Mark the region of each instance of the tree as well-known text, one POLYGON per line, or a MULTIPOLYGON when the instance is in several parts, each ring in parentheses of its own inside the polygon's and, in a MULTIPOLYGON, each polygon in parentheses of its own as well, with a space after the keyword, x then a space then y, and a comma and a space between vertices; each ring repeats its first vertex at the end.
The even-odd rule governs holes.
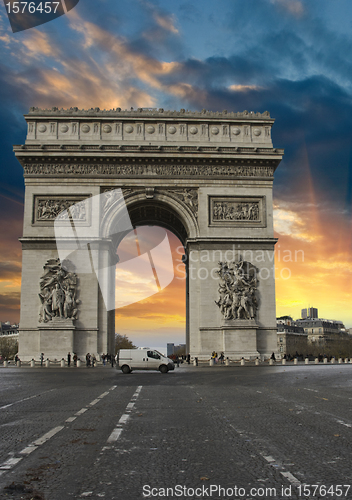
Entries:
POLYGON ((137 348, 133 343, 131 340, 129 340, 127 336, 116 333, 115 336, 115 354, 121 349, 135 349, 137 348))
POLYGON ((18 350, 18 340, 14 338, 10 338, 2 337, 0 339, 0 354, 5 360, 13 359, 16 354, 17 354, 18 350))

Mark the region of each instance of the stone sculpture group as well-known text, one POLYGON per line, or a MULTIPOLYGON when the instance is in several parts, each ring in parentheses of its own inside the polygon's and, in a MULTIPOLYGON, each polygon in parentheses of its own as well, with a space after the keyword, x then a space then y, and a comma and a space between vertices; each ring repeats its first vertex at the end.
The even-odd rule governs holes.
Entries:
POLYGON ((78 307, 79 302, 76 298, 77 290, 77 276, 75 273, 68 271, 66 266, 68 263, 66 260, 63 266, 59 259, 49 259, 44 266, 44 273, 40 280, 40 291, 39 295, 41 302, 39 314, 39 322, 47 323, 55 318, 77 319, 78 307))
POLYGON ((229 263, 225 262, 219 262, 219 269, 217 272, 224 283, 219 285, 219 289, 220 297, 216 303, 225 319, 230 320, 242 319, 249 320, 255 318, 258 305, 257 296, 256 298, 257 286, 256 269, 250 262, 243 261, 229 263))

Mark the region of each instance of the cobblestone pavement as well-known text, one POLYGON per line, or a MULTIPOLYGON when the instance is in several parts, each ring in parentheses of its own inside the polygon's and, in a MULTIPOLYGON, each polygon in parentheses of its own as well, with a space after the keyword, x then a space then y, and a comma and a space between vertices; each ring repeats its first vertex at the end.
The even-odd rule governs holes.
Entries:
POLYGON ((286 499, 352 498, 351 440, 352 365, 244 366, 182 366, 171 373, 135 372, 126 376, 112 367, 84 368, 0 368, 0 498, 59 500, 88 498, 133 500, 141 498, 286 499))

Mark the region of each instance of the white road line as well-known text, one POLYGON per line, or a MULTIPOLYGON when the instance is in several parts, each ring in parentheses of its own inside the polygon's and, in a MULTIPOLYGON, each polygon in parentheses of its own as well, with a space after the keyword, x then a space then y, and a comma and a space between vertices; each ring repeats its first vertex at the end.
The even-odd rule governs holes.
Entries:
POLYGON ((24 455, 28 455, 34 451, 38 448, 38 446, 30 445, 29 446, 20 451, 19 453, 24 455))
POLYGON ((74 421, 77 417, 75 416, 71 417, 69 417, 69 418, 65 420, 65 422, 70 423, 74 421))
POLYGON ((77 416, 78 416, 84 413, 89 409, 87 408, 83 408, 76 413, 74 414, 77 416))
MULTIPOLYGON (((121 425, 125 425, 128 420, 130 416, 130 414, 128 413, 124 413, 120 418, 117 425, 110 435, 107 440, 108 443, 116 442, 120 436, 122 432, 122 430, 121 425)), ((142 388, 142 386, 138 386, 138 387, 131 399, 132 400, 127 404, 125 412, 130 412, 132 408, 133 408, 135 403, 131 401, 137 399, 139 395, 142 388)))
POLYGON ((107 440, 108 443, 114 442, 117 441, 117 440, 122 432, 123 429, 121 428, 115 428, 107 440))
POLYGON ((271 456, 264 456, 262 457, 270 463, 275 462, 277 461, 271 456))
POLYGON ((43 444, 56 434, 63 429, 64 429, 64 426, 59 426, 54 428, 45 434, 40 438, 33 442, 34 445, 39 446, 43 444))
POLYGON ((100 399, 96 399, 92 401, 89 405, 92 406, 96 404, 100 401, 100 399))
POLYGON ((23 457, 19 457, 21 458, 10 458, 5 462, 1 465, 0 464, 0 469, 3 470, 8 470, 12 468, 15 465, 22 460, 23 457))
POLYGON ((41 393, 25 398, 14 402, 1 407, 0 406, 0 410, 8 408, 16 404, 18 404, 25 401, 38 397, 45 393, 54 391, 57 389, 50 389, 52 390, 45 391, 41 393))
POLYGON ((100 399, 108 395, 109 393, 110 392, 105 392, 103 393, 99 396, 97 397, 100 399))
POLYGON ((298 479, 289 472, 280 472, 282 476, 283 476, 291 483, 296 486, 300 485, 301 483, 298 479))
POLYGON ((129 414, 125 414, 120 417, 122 418, 120 418, 118 423, 121 424, 125 424, 129 418, 130 416, 129 414))
POLYGON ((317 393, 320 391, 309 388, 302 388, 305 390, 317 393))
POLYGON ((336 422, 340 424, 349 428, 352 428, 352 425, 344 422, 345 421, 340 420, 336 420, 336 422))
POLYGON ((108 390, 112 391, 112 390, 116 389, 117 386, 115 386, 117 385, 113 386, 108 390))

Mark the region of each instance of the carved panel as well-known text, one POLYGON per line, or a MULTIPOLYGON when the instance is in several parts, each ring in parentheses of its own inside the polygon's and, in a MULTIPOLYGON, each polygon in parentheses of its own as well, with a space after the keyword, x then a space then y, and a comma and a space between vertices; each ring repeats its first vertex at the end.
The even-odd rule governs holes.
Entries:
POLYGON ((65 221, 69 221, 70 219, 76 223, 74 224, 89 225, 89 209, 87 200, 90 196, 88 193, 87 195, 75 196, 34 196, 33 211, 33 224, 48 225, 53 223, 55 219, 65 221))
POLYGON ((218 226, 245 226, 266 227, 265 197, 242 197, 226 196, 224 197, 209 197, 209 225, 218 226))

